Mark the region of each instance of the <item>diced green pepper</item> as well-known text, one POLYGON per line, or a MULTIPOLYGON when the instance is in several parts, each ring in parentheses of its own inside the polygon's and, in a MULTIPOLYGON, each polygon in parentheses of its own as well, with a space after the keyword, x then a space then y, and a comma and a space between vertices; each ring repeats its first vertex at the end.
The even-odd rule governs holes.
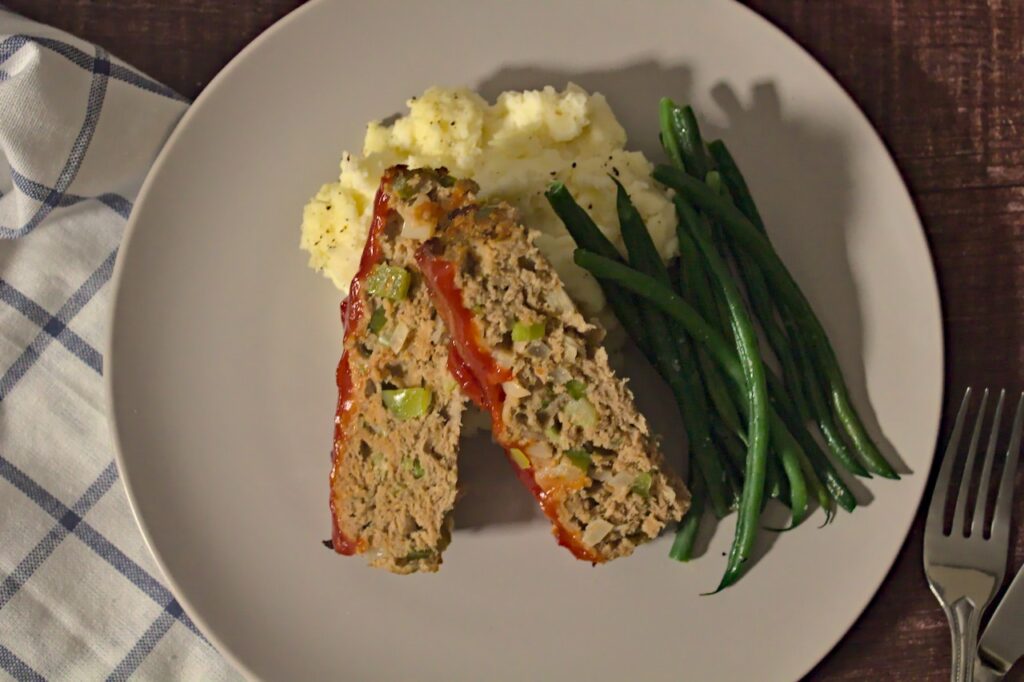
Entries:
POLYGON ((531 464, 529 459, 523 451, 517 448, 511 448, 510 453, 511 457, 518 467, 522 469, 526 469, 530 467, 531 464))
POLYGON ((652 483, 652 475, 648 472, 641 472, 635 478, 631 487, 631 490, 646 499, 650 497, 650 490, 652 483))
POLYGON ((588 428, 595 426, 597 422, 597 413, 594 407, 586 397, 569 401, 565 407, 565 414, 570 420, 581 427, 588 428))
POLYGON ((412 474, 413 478, 418 479, 422 477, 425 472, 418 458, 413 458, 405 457, 402 463, 404 469, 412 474))
POLYGON ((571 463, 585 472, 588 470, 591 463, 591 455, 588 451, 581 449, 570 449, 564 453, 571 463))
POLYGON ((422 549, 418 550, 411 552, 405 556, 405 560, 410 561, 428 558, 434 555, 434 551, 429 549, 422 549))
POLYGON ((574 400, 578 400, 582 398, 586 395, 586 384, 578 380, 571 380, 564 385, 567 392, 574 400))
POLYGON ((398 389, 387 389, 382 391, 383 403, 396 418, 404 420, 422 417, 429 411, 432 399, 432 393, 429 388, 413 387, 398 389))
POLYGON ((544 432, 546 437, 551 441, 557 441, 559 438, 561 433, 559 428, 553 425, 544 428, 544 432))
POLYGON ((383 308, 377 307, 374 311, 369 322, 369 329, 373 334, 378 334, 385 325, 387 321, 387 315, 383 308))
POLYGON ((513 342, 527 342, 537 340, 543 338, 545 334, 545 324, 543 321, 535 323, 529 323, 519 320, 514 323, 512 331, 512 338, 513 342))
POLYGON ((366 290, 369 294, 393 300, 403 300, 407 295, 411 280, 411 276, 408 270, 399 266, 378 264, 371 272, 366 281, 366 290))
POLYGON ((416 192, 416 188, 408 182, 408 178, 404 175, 400 174, 393 179, 392 186, 393 189, 401 199, 406 200, 412 197, 416 192))

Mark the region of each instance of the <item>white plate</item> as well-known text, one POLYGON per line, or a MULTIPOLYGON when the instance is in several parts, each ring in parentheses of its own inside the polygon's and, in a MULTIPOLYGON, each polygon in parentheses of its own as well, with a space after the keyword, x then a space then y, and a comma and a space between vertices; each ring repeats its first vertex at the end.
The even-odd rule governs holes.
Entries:
MULTIPOLYGON (((181 601, 223 652, 251 675, 271 679, 590 679, 788 680, 801 676, 835 645, 878 588, 907 534, 931 464, 941 402, 943 356, 937 288, 919 221, 895 166, 862 114, 824 70, 779 31, 737 4, 706 1, 624 4, 616 0, 444 3, 320 1, 302 8, 251 45, 208 87, 167 144, 137 203, 121 257, 109 376, 119 461, 139 523, 181 601), (718 584, 732 523, 722 524, 704 558, 685 566, 668 560, 669 537, 611 565, 591 569, 557 547, 494 449, 477 448, 462 459, 468 496, 457 510, 458 528, 440 574, 396 577, 328 552, 320 543, 328 535, 327 478, 339 343, 338 293, 309 269, 297 248, 300 208, 320 183, 334 178, 342 149, 358 149, 366 121, 400 110, 405 99, 432 84, 466 84, 492 96, 502 89, 565 85, 567 78, 606 94, 637 146, 656 156, 656 101, 663 94, 694 103, 711 133, 725 135, 747 173, 780 251, 824 320, 864 415, 911 472, 902 482, 870 481, 871 504, 819 531, 814 523, 780 537, 740 584, 714 597, 698 596, 718 584)), ((664 395, 642 371, 632 384, 657 425, 678 437, 671 413, 652 408, 664 395)))

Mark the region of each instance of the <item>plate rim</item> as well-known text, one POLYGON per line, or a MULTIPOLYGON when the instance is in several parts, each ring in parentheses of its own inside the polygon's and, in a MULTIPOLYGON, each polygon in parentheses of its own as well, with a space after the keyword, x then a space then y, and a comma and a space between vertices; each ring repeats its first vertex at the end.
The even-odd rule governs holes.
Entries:
MULTIPOLYGON (((116 334, 125 263, 140 221, 139 207, 144 205, 150 191, 180 138, 185 135, 192 119, 200 114, 206 100, 264 43, 309 12, 336 0, 311 0, 286 14, 253 38, 216 74, 187 108, 164 143, 145 177, 136 196, 133 209, 125 228, 111 277, 112 295, 106 316, 107 330, 104 338, 106 354, 103 388, 108 427, 114 451, 114 457, 134 521, 168 588, 190 618, 220 654, 248 679, 260 679, 248 665, 224 642, 190 601, 170 571, 141 513, 119 434, 114 386, 116 360, 112 350, 116 334)), ((769 19, 738 0, 722 0, 746 13, 753 21, 791 45, 828 81, 832 83, 859 119, 885 152, 885 159, 897 177, 914 217, 915 234, 924 248, 931 282, 931 301, 937 311, 937 328, 931 331, 937 341, 940 393, 932 420, 934 434, 931 439, 930 456, 925 470, 913 473, 926 479, 914 505, 914 512, 900 532, 903 538, 881 578, 827 648, 809 662, 797 679, 801 679, 824 661, 846 637, 868 608, 891 575, 896 562, 905 550, 927 489, 927 481, 934 465, 947 389, 946 347, 943 300, 931 245, 914 197, 890 147, 846 88, 806 47, 769 19)))

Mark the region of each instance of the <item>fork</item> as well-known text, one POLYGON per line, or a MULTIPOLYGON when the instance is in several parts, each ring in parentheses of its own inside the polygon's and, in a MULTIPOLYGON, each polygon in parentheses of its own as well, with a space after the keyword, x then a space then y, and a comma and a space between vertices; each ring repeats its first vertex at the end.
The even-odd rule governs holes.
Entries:
POLYGON ((924 549, 924 568, 931 589, 942 606, 949 621, 952 639, 952 682, 972 681, 978 643, 978 628, 983 613, 1002 584, 1006 571, 1012 496, 1024 421, 1024 394, 1020 399, 1014 419, 996 500, 990 535, 986 539, 984 529, 989 487, 1006 390, 1000 392, 991 426, 970 527, 965 531, 965 515, 978 446, 989 395, 988 389, 984 391, 974 426, 957 495, 951 531, 947 534, 944 529, 944 519, 951 478, 972 393, 969 387, 964 396, 940 469, 927 516, 924 549))

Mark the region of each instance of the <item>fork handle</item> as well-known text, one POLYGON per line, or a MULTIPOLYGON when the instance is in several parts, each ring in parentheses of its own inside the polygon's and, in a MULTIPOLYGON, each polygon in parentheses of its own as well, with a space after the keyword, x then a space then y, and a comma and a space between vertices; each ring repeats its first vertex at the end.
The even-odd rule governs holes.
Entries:
POLYGON ((951 682, 973 682, 975 662, 977 656, 978 634, 981 613, 968 598, 960 598, 947 611, 951 629, 953 655, 952 660, 951 682))

